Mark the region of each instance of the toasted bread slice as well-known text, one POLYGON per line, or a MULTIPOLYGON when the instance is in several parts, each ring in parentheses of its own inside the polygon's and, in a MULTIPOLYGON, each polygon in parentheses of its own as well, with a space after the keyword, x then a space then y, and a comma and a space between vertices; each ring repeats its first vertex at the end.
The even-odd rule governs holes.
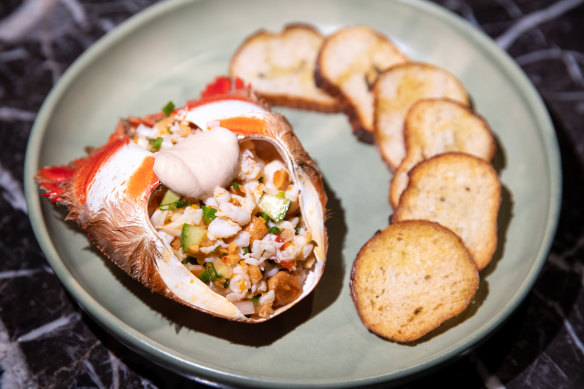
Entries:
POLYGON ((463 153, 452 152, 438 155, 420 163, 411 170, 408 186, 401 196, 398 206, 392 218, 393 222, 421 219, 437 222, 459 235, 471 253, 479 269, 485 268, 490 261, 497 245, 497 219, 501 198, 501 186, 497 174, 489 163, 482 159, 463 153))
POLYGON ((496 143, 487 121, 464 105, 448 99, 423 99, 414 104, 407 113, 404 126, 404 135, 406 155, 392 177, 389 197, 390 203, 395 210, 397 206, 401 195, 408 183, 408 172, 421 161, 442 153, 456 151, 471 154, 488 161, 493 159, 496 149, 496 143))
POLYGON ((340 29, 325 39, 318 55, 315 71, 315 78, 317 85, 335 96, 339 96, 343 105, 343 110, 348 116, 354 133, 359 139, 369 143, 373 143, 373 98, 370 88, 377 77, 378 73, 393 65, 407 61, 407 57, 384 35, 368 27, 362 26, 353 26, 340 29))
POLYGON ((321 89, 316 87, 314 80, 314 68, 317 55, 324 38, 318 30, 312 26, 300 24, 287 25, 280 33, 273 33, 263 30, 259 30, 247 38, 239 47, 233 56, 230 63, 230 76, 238 77, 251 84, 255 92, 271 104, 325 112, 341 112, 341 105, 337 98, 331 96, 321 89))
POLYGON ((350 284, 352 297, 360 317, 365 326, 373 332, 383 337, 399 342, 410 342, 418 339, 466 309, 478 289, 479 277, 477 268, 469 252, 458 236, 448 229, 436 223, 418 220, 396 223, 375 234, 361 249, 353 265, 350 284))
POLYGON ((445 97, 468 105, 468 98, 466 90, 460 81, 451 73, 434 65, 412 62, 394 66, 381 73, 373 87, 374 101, 374 134, 376 143, 384 160, 393 172, 398 167, 405 155, 405 149, 403 129, 405 117, 410 107, 420 99, 445 97))

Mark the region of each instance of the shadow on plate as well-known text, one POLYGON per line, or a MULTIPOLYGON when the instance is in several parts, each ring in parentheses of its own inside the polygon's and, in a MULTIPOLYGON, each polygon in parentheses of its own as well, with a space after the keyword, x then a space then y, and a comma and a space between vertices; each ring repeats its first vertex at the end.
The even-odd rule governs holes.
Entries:
POLYGON ((481 278, 487 277, 494 272, 499 261, 503 258, 507 242, 508 230, 513 214, 514 204, 512 194, 506 186, 502 184, 501 187, 501 201, 499 211, 497 218, 497 246, 490 262, 480 273, 481 278))
MULTIPOLYGON (((502 258, 504 254, 507 241, 507 236, 508 230, 513 214, 514 205, 512 193, 503 183, 501 186, 501 201, 497 218, 497 246, 490 262, 480 273, 481 279, 488 276, 490 274, 496 269, 497 264, 502 258)), ((493 167, 499 176, 507 165, 507 161, 506 152, 496 134, 493 134, 496 144, 496 152, 492 162, 493 167)))

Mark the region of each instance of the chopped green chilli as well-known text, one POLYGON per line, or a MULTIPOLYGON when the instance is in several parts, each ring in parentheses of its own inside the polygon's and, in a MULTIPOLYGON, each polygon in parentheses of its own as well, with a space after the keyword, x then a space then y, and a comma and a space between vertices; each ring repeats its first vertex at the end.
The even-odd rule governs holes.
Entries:
POLYGON ((162 137, 158 137, 154 139, 149 139, 149 143, 153 150, 157 151, 160 150, 163 140, 163 138, 162 137))

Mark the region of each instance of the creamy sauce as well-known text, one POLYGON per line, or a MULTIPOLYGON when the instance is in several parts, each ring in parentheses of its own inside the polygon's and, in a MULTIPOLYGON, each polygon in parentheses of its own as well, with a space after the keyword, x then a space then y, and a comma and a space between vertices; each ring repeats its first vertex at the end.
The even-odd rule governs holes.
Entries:
POLYGON ((219 127, 204 132, 190 135, 181 142, 170 149, 156 153, 153 170, 161 183, 178 193, 194 198, 201 199, 211 196, 217 186, 226 187, 238 174, 239 147, 237 136, 229 130, 219 127))

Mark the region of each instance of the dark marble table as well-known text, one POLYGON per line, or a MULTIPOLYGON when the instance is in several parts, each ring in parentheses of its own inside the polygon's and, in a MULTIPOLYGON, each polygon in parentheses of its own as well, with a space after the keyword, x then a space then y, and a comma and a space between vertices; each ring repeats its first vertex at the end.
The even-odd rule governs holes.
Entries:
MULTIPOLYGON (((37 112, 47 94, 70 64, 99 38, 129 17, 155 1, 149 0, 2 0, 0 6, 0 200, 0 388, 54 387, 141 388, 191 387, 197 384, 155 365, 112 338, 81 310, 63 288, 42 254, 29 225, 23 193, 23 166, 27 139, 37 112)), ((545 0, 439 0, 441 5, 459 14, 490 36, 515 59, 531 80, 543 98, 554 122, 561 150, 564 181, 562 210, 556 237, 544 267, 532 291, 508 321, 483 343, 465 356, 439 370, 405 385, 412 388, 436 387, 493 388, 584 388, 584 1, 580 0, 549 1, 545 0)))

